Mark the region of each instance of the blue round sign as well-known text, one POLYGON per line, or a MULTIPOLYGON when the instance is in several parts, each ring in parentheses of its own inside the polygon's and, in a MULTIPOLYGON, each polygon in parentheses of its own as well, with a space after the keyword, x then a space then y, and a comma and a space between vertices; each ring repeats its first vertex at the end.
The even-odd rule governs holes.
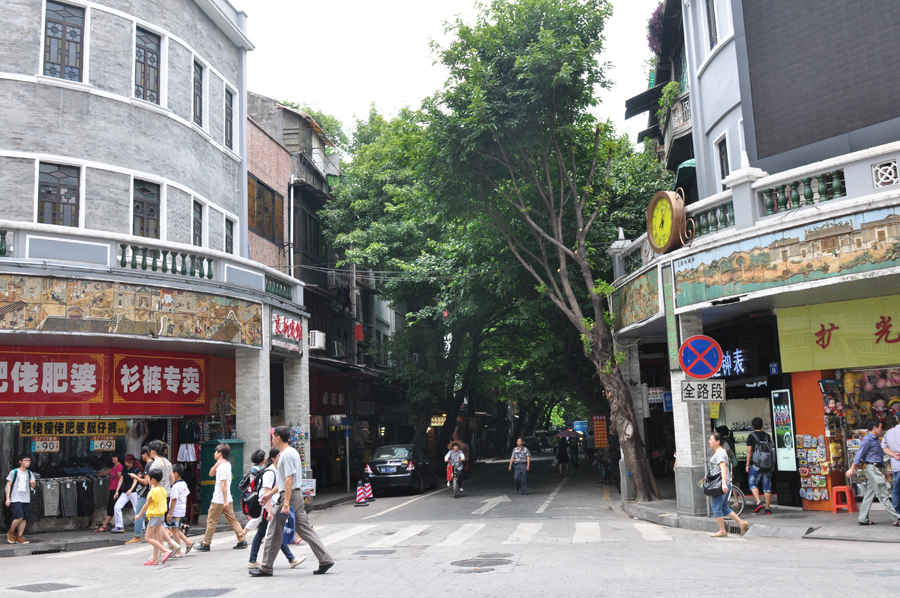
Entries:
POLYGON ((718 372, 722 364, 723 354, 721 347, 715 340, 707 336, 698 335, 691 337, 684 341, 679 350, 679 362, 683 371, 690 377, 698 379, 705 379, 713 376, 718 372))

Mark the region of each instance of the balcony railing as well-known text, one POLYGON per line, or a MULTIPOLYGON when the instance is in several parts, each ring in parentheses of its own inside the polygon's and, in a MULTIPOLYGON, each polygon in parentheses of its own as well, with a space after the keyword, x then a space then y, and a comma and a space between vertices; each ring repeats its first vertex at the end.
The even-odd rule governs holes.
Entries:
POLYGON ((294 152, 292 155, 292 173, 297 180, 310 186, 327 196, 331 192, 325 175, 314 162, 308 154, 301 152, 294 152))
POLYGON ((846 186, 843 169, 837 169, 833 171, 821 173, 765 189, 761 193, 763 200, 766 215, 771 215, 800 207, 821 203, 845 196, 846 186))
POLYGON ((255 296, 264 294, 303 305, 303 286, 301 282, 285 274, 259 263, 234 255, 195 246, 91 230, 75 229, 68 227, 0 220, 0 265, 13 262, 17 267, 56 268, 69 276, 74 268, 79 272, 95 271, 109 273, 121 272, 124 280, 133 277, 144 284, 150 284, 147 278, 159 278, 161 282, 168 284, 193 281, 199 284, 215 283, 218 288, 228 285, 251 290, 255 296))
POLYGON ((687 216, 694 222, 694 239, 721 231, 735 226, 734 210, 731 189, 686 207, 687 216))
POLYGON ((674 105, 666 111, 663 124, 661 122, 662 140, 662 144, 667 156, 674 139, 690 132, 692 119, 691 112, 690 96, 689 91, 685 91, 675 99, 674 105))

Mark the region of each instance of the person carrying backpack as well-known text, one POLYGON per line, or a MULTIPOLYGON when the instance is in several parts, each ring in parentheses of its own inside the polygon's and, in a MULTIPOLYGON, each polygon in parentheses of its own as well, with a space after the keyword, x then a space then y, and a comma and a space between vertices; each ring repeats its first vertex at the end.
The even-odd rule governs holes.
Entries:
POLYGON ((754 430, 747 439, 747 460, 748 484, 757 503, 753 513, 759 513, 764 509, 766 515, 771 515, 771 480, 774 467, 774 451, 771 437, 763 429, 763 421, 760 417, 756 417, 751 422, 754 430), (761 503, 760 497, 759 484, 761 480, 766 504, 761 503))

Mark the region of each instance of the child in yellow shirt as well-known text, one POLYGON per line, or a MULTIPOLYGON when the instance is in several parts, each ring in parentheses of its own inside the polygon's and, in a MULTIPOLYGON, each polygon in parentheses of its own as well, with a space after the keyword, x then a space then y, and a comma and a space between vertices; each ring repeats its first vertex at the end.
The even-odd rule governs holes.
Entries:
POLYGON ((174 551, 166 551, 163 545, 163 523, 166 514, 167 500, 167 493, 161 485, 162 471, 154 470, 148 473, 151 488, 146 502, 136 519, 140 519, 146 512, 148 520, 146 535, 146 541, 153 546, 153 555, 144 565, 151 566, 160 564, 159 555, 163 553, 161 562, 165 563, 174 551))

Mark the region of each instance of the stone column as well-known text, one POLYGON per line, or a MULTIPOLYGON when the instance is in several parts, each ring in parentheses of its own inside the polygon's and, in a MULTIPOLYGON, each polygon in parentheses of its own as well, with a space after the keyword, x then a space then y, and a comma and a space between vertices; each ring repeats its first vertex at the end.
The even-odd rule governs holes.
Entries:
MULTIPOLYGON (((308 337, 304 333, 302 342, 303 356, 289 357, 285 359, 284 368, 284 408, 285 406, 284 417, 286 424, 302 426, 307 433, 309 432, 310 416, 309 417, 310 401, 308 347, 308 337)), ((303 447, 306 470, 304 477, 311 477, 309 443, 305 442, 303 447)), ((308 329, 308 319, 302 318, 304 332, 308 329)))
POLYGON ((236 365, 235 371, 236 383, 236 414, 237 436, 244 441, 244 472, 249 471, 251 466, 250 457, 254 451, 260 448, 268 450, 270 443, 269 430, 271 426, 270 371, 270 317, 271 311, 268 305, 262 304, 262 349, 237 348, 235 357, 236 365))
POLYGON ((756 192, 751 186, 758 180, 769 175, 764 170, 750 167, 746 151, 741 153, 741 168, 733 172, 722 181, 732 190, 732 200, 735 216, 735 226, 737 230, 753 227, 757 221, 766 215, 766 211, 756 192))
MULTIPOLYGON (((707 499, 696 483, 705 473, 704 448, 709 437, 708 422, 708 405, 693 403, 686 403, 681 400, 681 385, 686 376, 681 370, 670 372, 673 397, 673 414, 678 466, 674 470, 676 487, 677 507, 679 514, 705 516, 707 512, 707 499)), ((681 340, 703 333, 702 315, 698 312, 678 316, 681 340)))

